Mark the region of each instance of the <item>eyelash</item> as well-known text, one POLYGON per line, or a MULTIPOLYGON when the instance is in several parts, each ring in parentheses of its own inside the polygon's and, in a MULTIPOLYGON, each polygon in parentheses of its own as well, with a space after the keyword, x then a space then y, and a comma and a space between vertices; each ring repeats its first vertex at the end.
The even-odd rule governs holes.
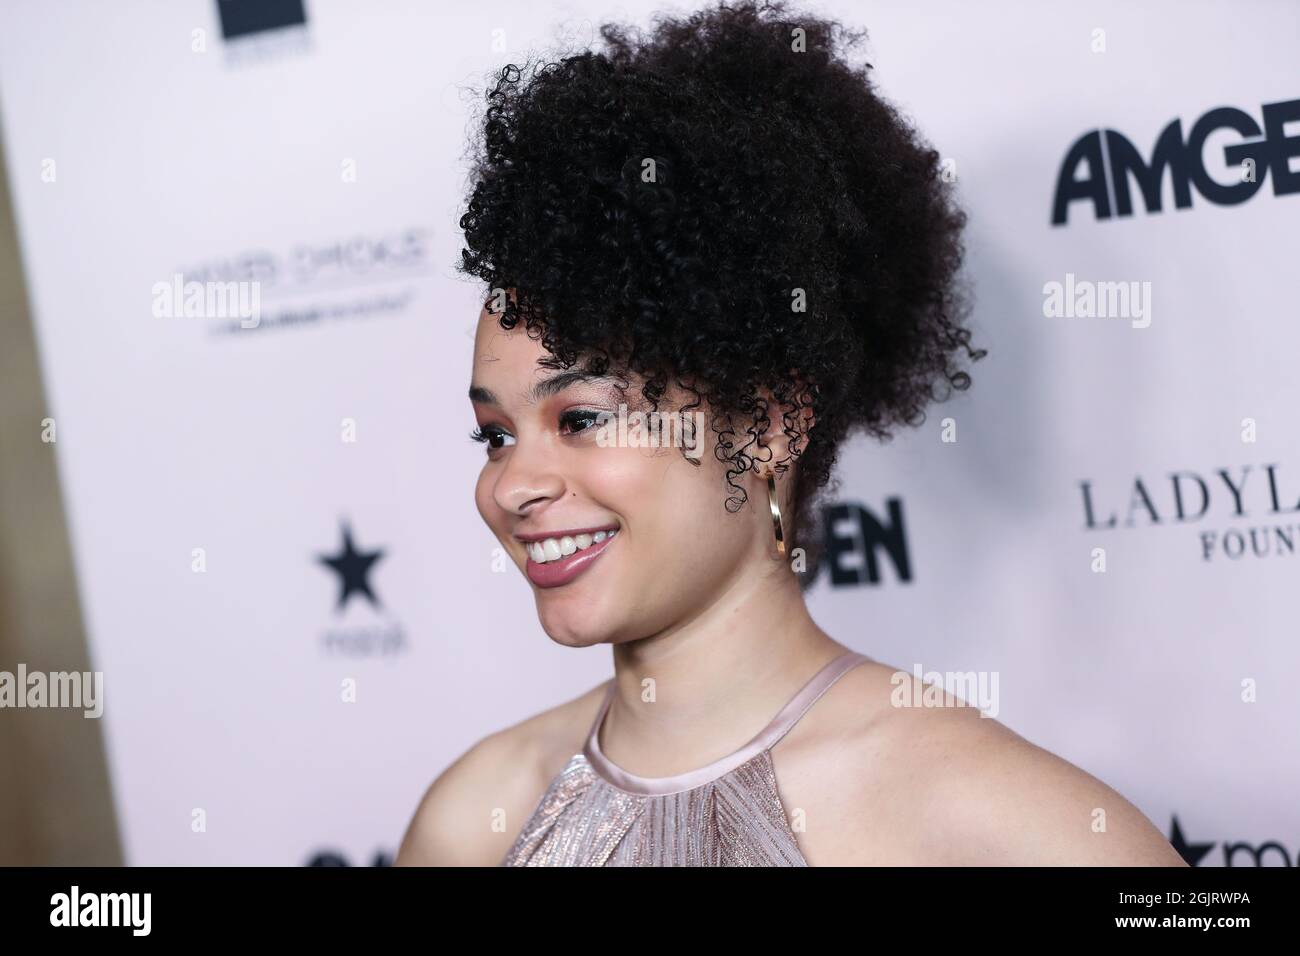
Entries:
MULTIPOLYGON (((594 427, 598 422, 600 413, 586 409, 572 409, 561 414, 560 419, 561 425, 579 423, 590 420, 589 426, 571 429, 567 434, 575 435, 594 427)), ((500 450, 503 446, 499 445, 495 446, 491 445, 492 441, 508 435, 506 431, 498 426, 490 425, 485 427, 476 427, 470 434, 471 440, 489 445, 488 450, 500 450)))
POLYGON ((577 434, 590 428, 598 424, 600 413, 589 409, 572 409, 561 414, 560 419, 562 424, 578 421, 590 420, 591 424, 584 428, 573 429, 569 434, 577 434))
MULTIPOLYGON (((470 434, 471 440, 481 443, 487 443, 506 434, 503 430, 496 426, 487 426, 486 428, 482 427, 476 427, 470 434)), ((501 446, 494 447, 489 444, 489 450, 498 450, 501 446)))

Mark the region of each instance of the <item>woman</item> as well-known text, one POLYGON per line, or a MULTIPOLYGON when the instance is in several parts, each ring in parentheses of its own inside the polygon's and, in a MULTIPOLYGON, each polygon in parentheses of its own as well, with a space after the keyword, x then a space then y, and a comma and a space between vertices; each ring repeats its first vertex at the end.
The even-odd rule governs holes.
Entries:
POLYGON ((1182 864, 1162 835, 1117 792, 968 706, 894 707, 911 679, 826 635, 811 618, 802 591, 817 563, 814 502, 850 432, 886 438, 894 427, 919 423, 926 404, 970 383, 961 361, 976 359, 958 285, 963 217, 949 195, 936 154, 841 54, 855 39, 838 25, 773 5, 744 3, 659 22, 647 36, 607 25, 603 49, 529 70, 507 66, 491 93, 468 207, 462 268, 489 288, 476 339, 469 391, 486 457, 475 496, 480 513, 529 581, 545 632, 566 647, 613 646, 613 680, 475 744, 431 785, 405 834, 397 864, 488 865, 1182 864))

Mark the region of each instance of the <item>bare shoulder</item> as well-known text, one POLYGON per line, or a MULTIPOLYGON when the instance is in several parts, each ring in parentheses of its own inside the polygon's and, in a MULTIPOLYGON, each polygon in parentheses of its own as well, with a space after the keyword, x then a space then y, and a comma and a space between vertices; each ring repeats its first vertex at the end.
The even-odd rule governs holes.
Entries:
POLYGON ((919 684, 908 672, 871 660, 848 671, 809 715, 816 717, 791 763, 796 768, 802 797, 810 806, 800 843, 812 865, 898 864, 903 865, 1067 865, 1184 866, 1183 860, 1150 821, 1118 792, 1082 769, 1023 738, 1003 724, 934 687, 927 706, 919 684))
POLYGON ((462 754, 435 779, 426 790, 408 826, 393 865, 400 866, 495 866, 501 862, 550 782, 578 749, 594 715, 604 685, 599 685, 573 699, 484 737, 462 754))

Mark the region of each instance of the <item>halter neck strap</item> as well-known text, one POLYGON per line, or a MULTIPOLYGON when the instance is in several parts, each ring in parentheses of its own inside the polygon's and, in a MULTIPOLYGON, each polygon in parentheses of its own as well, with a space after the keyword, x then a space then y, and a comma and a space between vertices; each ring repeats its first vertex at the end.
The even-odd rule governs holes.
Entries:
POLYGON ((663 795, 693 789, 716 779, 747 762, 772 747, 789 732, 815 702, 848 670, 870 658, 850 650, 827 663, 798 691, 763 729, 741 748, 700 768, 668 777, 645 777, 630 773, 611 761, 600 748, 599 733, 612 698, 615 685, 612 677, 608 682, 601 705, 588 733, 583 749, 583 756, 599 775, 619 789, 632 793, 646 795, 663 795))

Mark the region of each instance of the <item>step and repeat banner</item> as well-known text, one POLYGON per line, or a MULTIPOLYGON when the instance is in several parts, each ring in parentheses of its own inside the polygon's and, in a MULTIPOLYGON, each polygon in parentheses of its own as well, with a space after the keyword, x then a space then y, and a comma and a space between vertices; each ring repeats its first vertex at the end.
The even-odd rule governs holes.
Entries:
MULTIPOLYGON (((5 149, 49 406, 32 439, 55 441, 94 669, 103 673, 103 717, 117 810, 129 864, 388 864, 428 782, 480 737, 587 690, 611 672, 608 649, 560 649, 539 628, 527 582, 498 560, 471 498, 481 457, 465 392, 481 289, 455 273, 470 126, 488 72, 531 52, 589 43, 604 19, 647 21, 658 4, 500 1, 469 5, 333 0, 136 0, 118 4, 10 0, 0 13, 0 88, 5 149)), ((990 351, 972 370, 974 385, 890 443, 852 443, 823 516, 831 544, 809 597, 821 625, 847 644, 907 671, 960 682, 1000 721, 1117 787, 1198 865, 1296 865, 1300 856, 1300 427, 1300 317, 1295 286, 1300 239, 1300 8, 1291 3, 862 4, 845 1, 817 7, 871 33, 866 50, 883 92, 911 115, 940 152, 967 208, 976 342, 990 351)))

